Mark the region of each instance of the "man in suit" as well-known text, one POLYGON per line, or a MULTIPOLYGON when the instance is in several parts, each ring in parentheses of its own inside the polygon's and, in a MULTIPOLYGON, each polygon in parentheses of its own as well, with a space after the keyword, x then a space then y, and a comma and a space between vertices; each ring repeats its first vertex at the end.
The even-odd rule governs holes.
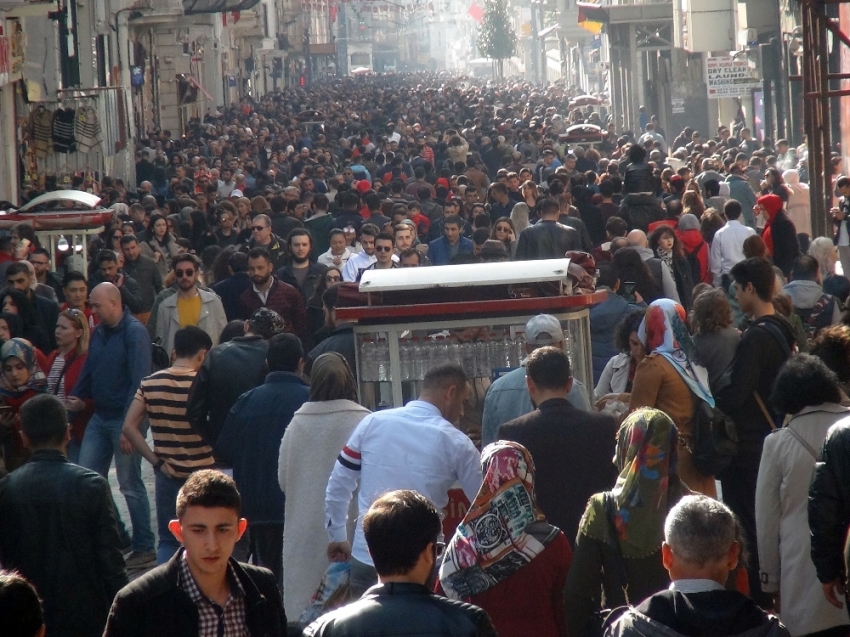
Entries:
POLYGON ((537 501, 551 524, 560 528, 571 541, 575 537, 581 517, 590 495, 613 488, 617 473, 611 460, 615 447, 617 425, 612 417, 579 410, 567 401, 573 382, 569 359, 562 349, 548 346, 537 349, 530 354, 526 363, 526 383, 533 402, 537 407, 533 412, 502 425, 499 430, 499 439, 515 441, 526 447, 534 459, 537 472, 536 489, 537 501))

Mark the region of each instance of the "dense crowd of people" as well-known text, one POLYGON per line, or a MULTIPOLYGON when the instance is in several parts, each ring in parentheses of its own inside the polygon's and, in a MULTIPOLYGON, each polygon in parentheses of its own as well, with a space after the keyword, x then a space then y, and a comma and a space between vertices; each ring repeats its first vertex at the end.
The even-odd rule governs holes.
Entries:
POLYGON ((844 544, 850 522, 850 279, 850 179, 835 160, 834 237, 812 236, 805 147, 755 137, 742 121, 707 136, 689 128, 671 135, 643 108, 638 130, 623 130, 604 103, 569 87, 463 82, 440 75, 340 79, 243 101, 192 122, 183 135, 157 130, 137 148, 136 190, 107 177, 96 187, 115 219, 92 244, 85 264, 69 250, 46 251, 25 223, 0 240, 0 459, 0 623, 15 635, 81 636, 392 635, 610 636, 849 635, 844 544), (415 401, 372 413, 361 403, 354 324, 337 316, 370 270, 565 258, 581 265, 576 287, 608 294, 589 309, 593 378, 574 378, 570 343, 558 318, 541 313, 526 322, 521 364, 487 385, 477 424, 461 426, 473 379, 456 363, 430 366, 415 401), (469 503, 456 528, 444 529, 442 512, 457 484, 469 503), (106 478, 113 462, 131 526, 118 513, 106 478), (154 469, 154 525, 141 462, 154 469))

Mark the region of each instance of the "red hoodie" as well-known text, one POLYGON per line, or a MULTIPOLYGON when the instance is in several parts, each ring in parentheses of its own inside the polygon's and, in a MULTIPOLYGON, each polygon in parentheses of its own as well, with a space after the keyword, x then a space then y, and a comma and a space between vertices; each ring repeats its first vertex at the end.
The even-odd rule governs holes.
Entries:
POLYGON ((694 284, 701 282, 712 284, 712 274, 709 267, 709 258, 708 245, 704 240, 698 228, 689 230, 679 230, 678 234, 687 255, 694 254, 699 262, 700 270, 700 277, 698 281, 694 281, 694 284))

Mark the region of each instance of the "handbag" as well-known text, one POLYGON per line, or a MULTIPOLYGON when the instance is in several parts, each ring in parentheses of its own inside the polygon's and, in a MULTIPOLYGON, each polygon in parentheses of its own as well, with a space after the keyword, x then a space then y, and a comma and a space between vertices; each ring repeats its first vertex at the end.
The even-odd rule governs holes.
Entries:
POLYGON ((349 562, 333 562, 329 566, 311 599, 310 605, 304 610, 299 619, 298 623, 301 627, 305 627, 326 613, 349 603, 352 599, 350 588, 350 575, 351 567, 349 562))
POLYGON ((736 428, 734 422, 719 409, 710 405, 694 393, 695 403, 692 421, 693 425, 692 443, 680 435, 680 440, 683 445, 691 454, 694 466, 701 474, 709 476, 717 475, 727 468, 738 451, 738 440, 736 428))
POLYGON ((616 575, 619 579, 619 583, 624 595, 626 606, 604 609, 595 612, 591 632, 592 637, 602 637, 606 631, 631 605, 628 593, 628 582, 623 555, 618 540, 618 533, 615 522, 616 512, 616 501, 612 492, 605 492, 603 496, 606 519, 609 526, 610 541, 609 546, 613 556, 616 568, 616 575))

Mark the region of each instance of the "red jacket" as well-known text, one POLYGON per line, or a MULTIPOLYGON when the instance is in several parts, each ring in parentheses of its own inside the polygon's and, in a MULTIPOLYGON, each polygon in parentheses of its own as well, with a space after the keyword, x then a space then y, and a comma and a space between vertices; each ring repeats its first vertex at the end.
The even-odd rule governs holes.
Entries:
POLYGON ((239 300, 239 319, 248 320, 254 312, 261 307, 266 307, 278 313, 285 321, 286 330, 295 334, 303 339, 307 336, 305 302, 300 292, 294 287, 275 277, 269 290, 265 304, 254 290, 253 285, 243 293, 239 300))
MULTIPOLYGON (((64 377, 64 383, 66 395, 73 391, 88 354, 79 355, 72 353, 70 359, 66 358, 66 365, 64 377)), ((94 402, 90 399, 85 399, 85 409, 77 414, 70 422, 72 436, 76 442, 81 443, 88 422, 94 412, 94 402)), ((58 350, 54 350, 47 358, 41 368, 48 377, 50 370, 58 355, 58 350)), ((48 383, 49 392, 55 395, 57 388, 48 383)))
POLYGON ((694 281, 694 285, 701 282, 712 284, 712 274, 709 267, 709 258, 708 245, 704 240, 699 230, 694 229, 690 230, 680 231, 677 233, 682 243, 686 254, 695 254, 700 266, 700 279, 694 281))

